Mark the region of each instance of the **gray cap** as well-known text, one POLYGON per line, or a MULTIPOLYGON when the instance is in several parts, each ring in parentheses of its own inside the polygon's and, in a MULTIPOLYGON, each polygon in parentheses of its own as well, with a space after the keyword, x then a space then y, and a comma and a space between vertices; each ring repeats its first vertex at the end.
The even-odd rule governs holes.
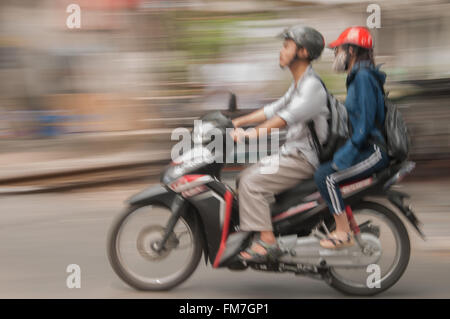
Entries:
POLYGON ((298 25, 287 28, 278 36, 288 39, 292 39, 298 46, 306 48, 307 51, 311 60, 317 59, 321 54, 324 48, 325 44, 324 38, 321 33, 314 29, 310 27, 301 25, 298 25))

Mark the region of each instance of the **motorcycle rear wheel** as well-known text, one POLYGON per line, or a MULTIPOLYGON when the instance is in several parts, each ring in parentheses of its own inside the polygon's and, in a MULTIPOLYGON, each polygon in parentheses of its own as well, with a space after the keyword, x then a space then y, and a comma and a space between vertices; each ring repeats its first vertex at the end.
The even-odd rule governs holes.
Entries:
MULTIPOLYGON (((339 272, 343 272, 337 268, 331 267, 329 272, 328 285, 345 294, 359 296, 372 296, 387 290, 395 284, 401 277, 405 271, 408 265, 410 257, 410 242, 407 230, 402 221, 392 210, 380 204, 373 202, 364 201, 352 208, 354 216, 358 224, 362 224, 358 219, 358 215, 363 215, 364 212, 370 212, 375 216, 377 215, 385 221, 389 226, 397 245, 395 259, 391 267, 386 274, 382 275, 379 281, 374 281, 375 285, 371 284, 371 288, 367 283, 363 284, 351 281, 339 272)), ((358 271, 367 271, 367 276, 372 275, 368 267, 358 271)), ((355 270, 348 270, 349 273, 355 270)))

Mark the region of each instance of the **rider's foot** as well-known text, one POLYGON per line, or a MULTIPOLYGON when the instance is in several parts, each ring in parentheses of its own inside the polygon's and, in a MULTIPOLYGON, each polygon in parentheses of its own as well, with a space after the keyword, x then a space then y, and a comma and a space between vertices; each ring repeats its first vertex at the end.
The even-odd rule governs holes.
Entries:
MULTIPOLYGON (((258 254, 263 256, 267 254, 267 249, 257 242, 253 242, 250 248, 252 251, 258 254)), ((249 259, 253 257, 248 253, 246 251, 242 251, 240 254, 244 259, 249 259)), ((273 245, 276 244, 276 241, 271 242, 267 242, 263 241, 269 245, 273 245)))
POLYGON ((269 242, 263 241, 260 237, 259 239, 254 240, 250 246, 244 251, 239 254, 239 259, 246 262, 260 263, 264 263, 272 259, 274 260, 279 257, 282 253, 275 238, 269 242))
POLYGON ((320 243, 321 247, 329 249, 336 249, 353 246, 354 244, 354 240, 353 235, 351 231, 349 232, 335 231, 331 233, 330 234, 330 235, 320 241, 320 243))

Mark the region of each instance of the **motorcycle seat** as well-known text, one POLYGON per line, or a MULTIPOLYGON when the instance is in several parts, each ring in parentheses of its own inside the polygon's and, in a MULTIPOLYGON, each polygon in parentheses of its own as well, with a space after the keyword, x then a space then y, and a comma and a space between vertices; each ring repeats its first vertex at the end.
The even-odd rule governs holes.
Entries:
POLYGON ((300 198, 307 195, 317 191, 317 187, 313 178, 306 180, 299 183, 292 188, 289 189, 279 194, 275 195, 275 199, 277 202, 282 201, 285 199, 295 196, 300 198))
MULTIPOLYGON (((314 179, 308 179, 296 185, 292 188, 285 191, 275 196, 275 202, 271 204, 271 216, 274 217, 281 213, 286 211, 289 208, 293 206, 304 202, 305 197, 314 193, 318 192, 314 179)), ((356 183, 361 180, 356 180, 344 183, 346 185, 350 185, 356 183)))
MULTIPOLYGON (((314 193, 318 192, 315 182, 313 178, 306 180, 299 183, 293 187, 275 196, 275 202, 271 206, 271 215, 275 216, 283 212, 290 207, 297 204, 302 203, 305 197, 314 193)), ((401 165, 402 164, 394 164, 387 167, 367 177, 346 181, 340 184, 341 187, 349 186, 357 183, 368 178, 372 177, 371 185, 382 183, 388 179, 391 176, 397 172, 401 165)))
MULTIPOLYGON (((313 192, 318 191, 317 187, 313 178, 300 182, 292 188, 285 191, 275 196, 276 202, 281 201, 290 197, 295 196, 299 197, 306 196, 313 193, 313 192)), ((401 165, 397 164, 395 165, 391 165, 371 175, 371 176, 376 182, 380 180, 384 180, 388 177, 393 175, 393 173, 397 172, 401 165)), ((347 185, 355 183, 366 178, 358 178, 360 179, 351 180, 341 183, 347 185)))

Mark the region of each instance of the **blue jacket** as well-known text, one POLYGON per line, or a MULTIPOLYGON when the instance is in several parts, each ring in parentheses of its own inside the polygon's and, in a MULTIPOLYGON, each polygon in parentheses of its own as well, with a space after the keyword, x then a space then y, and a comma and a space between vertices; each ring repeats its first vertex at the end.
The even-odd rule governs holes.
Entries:
POLYGON ((345 103, 348 113, 353 132, 350 139, 334 154, 333 161, 334 166, 341 170, 348 168, 361 161, 371 144, 368 142, 369 136, 382 142, 384 141, 383 135, 377 128, 375 120, 379 123, 384 123, 385 114, 384 109, 384 99, 382 91, 378 81, 385 82, 386 74, 371 64, 367 61, 361 61, 354 65, 351 71, 348 75, 346 83, 347 87, 347 95, 345 103))

